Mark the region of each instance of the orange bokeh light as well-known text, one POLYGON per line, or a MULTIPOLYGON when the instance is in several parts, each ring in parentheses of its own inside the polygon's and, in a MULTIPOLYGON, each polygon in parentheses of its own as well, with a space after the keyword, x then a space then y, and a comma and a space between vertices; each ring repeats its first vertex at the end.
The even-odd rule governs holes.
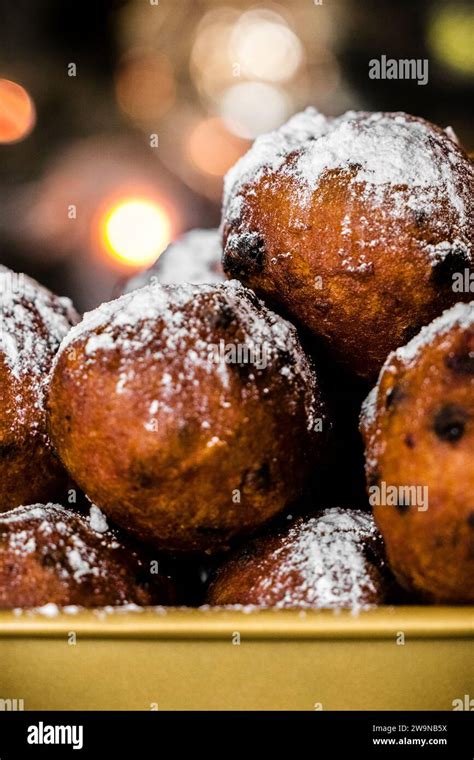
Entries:
POLYGON ((248 147, 248 142, 238 138, 230 133, 221 118, 216 117, 201 120, 189 135, 186 148, 188 156, 195 167, 202 173, 218 178, 223 176, 228 170, 241 157, 248 147))
POLYGON ((156 200, 144 197, 125 197, 108 206, 100 219, 100 235, 102 247, 110 258, 123 266, 137 269, 148 266, 156 260, 166 247, 172 238, 172 228, 170 216, 165 208, 156 200))
POLYGON ((36 118, 34 105, 32 100, 25 88, 18 84, 9 80, 4 79, 0 79, 0 143, 7 144, 16 142, 23 139, 30 133, 34 126, 36 118))
POLYGON ((148 51, 133 51, 123 59, 120 65, 116 81, 116 95, 120 107, 132 120, 145 123, 152 122, 160 118, 172 107, 175 96, 175 84, 171 64, 165 56, 148 51))

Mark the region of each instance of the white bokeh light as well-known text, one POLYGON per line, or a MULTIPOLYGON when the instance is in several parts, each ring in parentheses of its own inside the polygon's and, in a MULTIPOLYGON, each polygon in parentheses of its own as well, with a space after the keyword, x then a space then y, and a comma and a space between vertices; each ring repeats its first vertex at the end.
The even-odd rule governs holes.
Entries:
POLYGON ((242 74, 249 78, 254 78, 272 82, 282 82, 287 81, 293 77, 301 64, 303 57, 303 50, 301 42, 294 32, 290 29, 282 17, 275 13, 261 9, 256 9, 243 13, 234 27, 231 38, 231 55, 242 68, 242 74))
POLYGON ((260 82, 243 82, 230 87, 223 93, 220 103, 220 114, 229 131, 238 136, 247 139, 252 139, 281 125, 288 117, 292 110, 292 105, 289 95, 283 90, 272 85, 260 82))

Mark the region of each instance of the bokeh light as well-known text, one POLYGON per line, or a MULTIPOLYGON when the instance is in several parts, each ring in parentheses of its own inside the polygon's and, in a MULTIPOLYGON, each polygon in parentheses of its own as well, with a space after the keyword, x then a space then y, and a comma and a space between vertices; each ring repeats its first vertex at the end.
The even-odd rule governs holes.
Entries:
POLYGON ((121 61, 116 78, 116 90, 117 100, 122 111, 134 121, 148 123, 158 119, 172 107, 175 97, 175 84, 171 65, 167 57, 147 49, 130 51, 121 61))
POLYGON ((222 119, 214 117, 201 120, 190 133, 186 147, 187 154, 192 164, 200 173, 214 177, 222 177, 228 170, 240 157, 248 147, 248 143, 239 139, 228 131, 222 119))
MULTIPOLYGON (((234 8, 222 7, 206 13, 197 29, 191 55, 191 74, 202 99, 204 108, 219 115, 227 131, 241 140, 251 140, 262 133, 280 126, 291 114, 297 105, 304 80, 305 66, 305 54, 303 44, 285 17, 273 8, 265 7, 252 8, 240 13, 234 8)), ((200 160, 194 160, 196 166, 200 160)))
POLYGON ((231 56, 241 66, 243 74, 249 78, 254 78, 272 82, 282 82, 287 81, 295 75, 303 59, 303 47, 298 37, 288 26, 283 17, 276 13, 265 9, 253 9, 241 15, 232 32, 231 41, 231 56))
POLYGON ((220 104, 220 114, 230 131, 241 138, 252 139, 265 132, 270 131, 280 126, 292 112, 293 105, 289 95, 286 91, 273 85, 261 82, 243 82, 230 87, 224 92, 220 104))
POLYGON ((145 198, 125 198, 115 203, 106 211, 101 220, 101 236, 106 253, 115 261, 127 267, 134 268, 146 267, 155 261, 170 242, 172 234, 170 218, 164 207, 156 201, 145 198))
POLYGON ((438 60, 445 65, 463 75, 474 75, 474 8, 463 5, 454 5, 448 4, 436 8, 432 16, 428 30, 428 44, 438 60))
POLYGON ((234 75, 235 71, 233 67, 235 63, 231 55, 231 38, 234 27, 240 17, 237 10, 223 7, 206 13, 198 26, 190 57, 191 74, 196 85, 201 94, 211 98, 216 97, 227 85, 234 75))
POLYGON ((24 87, 12 81, 5 79, 0 79, 0 143, 6 144, 16 142, 25 138, 32 130, 36 120, 34 104, 30 96, 24 87))

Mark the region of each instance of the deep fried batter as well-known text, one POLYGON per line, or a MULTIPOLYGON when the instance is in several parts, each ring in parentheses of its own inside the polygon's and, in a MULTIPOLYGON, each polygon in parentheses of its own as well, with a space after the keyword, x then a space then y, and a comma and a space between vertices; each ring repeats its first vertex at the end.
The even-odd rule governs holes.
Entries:
POLYGON ((49 373, 53 359, 62 339, 79 318, 68 299, 57 297, 27 276, 0 267, 0 396, 1 400, 0 423, 0 512, 19 505, 52 499, 65 482, 65 474, 53 451, 47 434, 44 401, 49 373))
POLYGON ((304 353, 294 327, 267 309, 251 292, 236 281, 213 285, 147 286, 91 311, 64 342, 53 372, 49 402, 51 435, 63 463, 88 496, 120 526, 158 547, 173 550, 215 551, 226 548, 233 538, 247 534, 302 495, 315 472, 325 441, 325 414, 312 364, 304 353))
POLYGON ((370 514, 350 509, 331 508, 309 519, 298 518, 288 527, 275 533, 255 539, 224 563, 210 587, 208 597, 209 604, 222 605, 236 604, 283 608, 290 607, 338 608, 358 609, 382 603, 390 586, 381 537, 370 514))
POLYGON ((141 605, 174 603, 174 591, 170 579, 156 572, 153 559, 141 550, 123 543, 114 531, 110 530, 96 507, 92 507, 90 519, 54 504, 36 505, 20 507, 0 515, 0 608, 34 607, 52 603, 59 605, 79 605, 87 607, 133 603, 141 605))
POLYGON ((453 274, 473 269, 474 213, 474 169, 466 154, 444 131, 424 120, 401 113, 378 113, 350 112, 332 120, 310 109, 294 117, 276 132, 260 137, 226 177, 223 216, 224 270, 230 276, 241 280, 281 311, 292 316, 322 339, 335 357, 350 370, 374 382, 388 352, 407 342, 418 330, 458 300, 469 300, 469 295, 453 291, 453 274))
POLYGON ((426 327, 404 347, 389 356, 381 372, 378 383, 364 404, 361 425, 366 445, 366 465, 367 483, 376 521, 385 539, 389 561, 401 585, 420 594, 430 601, 452 603, 474 602, 474 504, 472 498, 474 486, 474 302, 456 305, 426 327))

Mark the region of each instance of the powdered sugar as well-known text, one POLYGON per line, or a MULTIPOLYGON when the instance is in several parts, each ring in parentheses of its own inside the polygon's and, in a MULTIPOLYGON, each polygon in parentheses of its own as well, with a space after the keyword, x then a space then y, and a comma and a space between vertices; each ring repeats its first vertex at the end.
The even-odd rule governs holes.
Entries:
POLYGON ((467 267, 472 258, 471 248, 460 238, 458 237, 451 241, 444 241, 434 244, 429 243, 424 246, 424 249, 427 256, 432 265, 435 266, 445 259, 448 254, 455 250, 460 259, 463 258, 467 267))
POLYGON ((146 271, 139 274, 128 282, 124 290, 127 293, 149 284, 157 282, 164 284, 190 283, 194 284, 205 283, 217 283, 225 280, 221 265, 221 259, 222 251, 219 231, 215 229, 196 229, 188 232, 169 245, 152 267, 146 271))
MULTIPOLYGON (((53 603, 48 603, 36 609, 37 614, 50 619, 57 617, 59 613, 59 609, 57 605, 53 603)), ((21 611, 17 609, 15 612, 18 613, 21 611)))
POLYGON ((371 425, 375 421, 377 410, 378 388, 376 384, 370 392, 364 401, 361 408, 361 419, 363 419, 365 425, 371 425))
MULTIPOLYGON (((228 223, 242 218, 242 191, 249 192, 249 185, 278 172, 292 180, 295 188, 294 202, 303 208, 308 204, 324 175, 331 170, 343 171, 350 174, 350 187, 352 192, 363 195, 375 208, 386 208, 386 213, 394 218, 406 215, 407 209, 425 215, 434 213, 435 209, 447 206, 451 213, 459 244, 466 249, 466 255, 472 255, 468 237, 472 206, 468 185, 474 181, 474 169, 454 141, 425 121, 399 113, 367 113, 350 111, 336 118, 326 117, 309 107, 276 131, 258 138, 248 153, 230 170, 225 179, 224 218, 228 223), (391 192, 387 202, 387 190, 391 192)), ((431 262, 436 265, 452 248, 452 236, 446 228, 447 240, 426 251, 431 262)), ((346 214, 341 234, 348 236, 351 231, 351 218, 346 214)), ((245 229, 240 228, 239 234, 245 234, 245 229)))
POLYGON ((390 365, 395 357, 405 365, 411 364, 419 355, 422 350, 436 339, 455 328, 466 329, 470 327, 474 324, 474 301, 467 303, 459 303, 449 309, 444 311, 441 315, 428 325, 422 328, 418 334, 407 344, 399 348, 388 357, 384 366, 390 365))
MULTIPOLYGON (((48 603, 38 607, 26 608, 15 608, 11 611, 17 617, 33 618, 39 616, 52 619, 59 618, 63 616, 76 616, 84 612, 84 608, 77 605, 69 605, 59 606, 54 603, 48 603)), ((102 620, 106 619, 110 616, 133 613, 139 613, 143 612, 145 608, 133 603, 126 603, 115 606, 108 605, 100 608, 91 608, 87 610, 87 614, 102 620)), ((148 612, 150 609, 158 615, 162 616, 166 614, 168 608, 159 606, 147 607, 148 612)))
MULTIPOLYGON (((49 504, 47 505, 38 504, 34 505, 31 505, 27 507, 22 506, 0 514, 0 519, 2 526, 24 521, 25 519, 38 520, 47 519, 49 509, 56 505, 49 504)), ((61 510, 64 508, 60 507, 58 508, 61 510)))
POLYGON ((448 200, 457 211, 460 224, 464 222, 466 217, 464 202, 457 189, 458 182, 452 175, 452 168, 445 155, 447 148, 449 157, 459 157, 445 140, 440 148, 426 123, 407 118, 405 114, 388 115, 383 113, 363 114, 351 111, 335 120, 327 122, 327 130, 318 136, 325 138, 311 141, 305 150, 300 153, 293 166, 293 171, 303 179, 311 192, 315 190, 323 173, 332 169, 357 167, 353 182, 366 182, 368 193, 373 194, 378 186, 408 186, 418 191, 411 196, 411 206, 425 211, 441 188, 447 194, 448 200))
MULTIPOLYGON (((381 381, 386 372, 392 371, 396 372, 400 367, 409 368, 414 365, 422 352, 435 341, 457 328, 464 330, 474 327, 474 301, 467 303, 459 303, 444 311, 441 315, 426 326, 404 346, 400 347, 389 354, 381 370, 376 384, 365 400, 362 406, 360 419, 362 428, 368 432, 376 421, 379 403, 379 393, 381 381)), ((367 468, 371 469, 376 459, 375 453, 367 462, 367 468)), ((372 451, 376 451, 377 447, 374 439, 370 447, 372 451)), ((373 431, 377 436, 377 430, 373 431)))
POLYGON ((453 128, 449 125, 444 129, 444 130, 446 134, 455 144, 460 145, 460 141, 458 137, 453 128))
MULTIPOLYGON (((8 552, 20 558, 37 553, 44 555, 45 546, 51 558, 56 557, 56 571, 59 577, 65 580, 71 579, 80 584, 85 578, 98 577, 106 571, 101 556, 100 544, 109 550, 120 546, 112 534, 99 536, 97 544, 93 546, 84 540, 85 534, 88 524, 84 518, 65 509, 59 505, 50 503, 45 505, 37 504, 26 507, 22 506, 0 515, 0 554, 4 546, 8 552), (21 525, 21 530, 17 529, 16 525, 21 525)), ((90 520, 97 523, 97 515, 90 520)))
POLYGON ((93 607, 133 603, 145 605, 173 601, 175 593, 171 580, 150 567, 151 557, 146 551, 117 538, 115 531, 95 532, 86 516, 58 505, 49 503, 45 505, 38 504, 17 508, 8 513, 0 514, 0 608, 33 607, 51 602, 58 604, 77 604, 93 607))
MULTIPOLYGON (((263 607, 267 598, 270 605, 279 608, 299 606, 325 608, 348 608, 356 610, 370 606, 366 600, 380 598, 378 569, 367 559, 365 551, 369 543, 377 556, 376 546, 381 539, 370 514, 337 508, 331 508, 307 520, 297 520, 282 539, 278 548, 265 561, 265 567, 271 566, 271 572, 258 583, 258 595, 263 598, 263 607)), ((381 566, 383 561, 380 551, 381 566)))
POLYGON ((13 376, 18 379, 32 373, 37 376, 42 376, 49 369, 48 364, 55 351, 73 323, 77 321, 77 316, 68 298, 58 298, 30 278, 23 275, 17 281, 18 285, 12 285, 14 273, 4 270, 0 270, 0 349, 13 376))
POLYGON ((80 582, 84 576, 98 576, 100 571, 98 566, 91 563, 89 556, 85 556, 81 550, 84 545, 75 536, 73 540, 76 545, 74 548, 66 548, 66 555, 73 577, 76 582, 80 582))
MULTIPOLYGON (((58 298, 26 275, 17 275, 2 267, 0 271, 0 356, 11 376, 13 382, 19 381, 34 389, 34 403, 39 416, 43 415, 45 391, 52 359, 58 348, 61 341, 78 318, 69 299, 58 298)), ((16 398, 15 419, 21 423, 23 419, 22 397, 19 393, 16 398)))
POLYGON ((113 341, 110 335, 106 334, 102 334, 97 336, 92 336, 89 340, 86 346, 85 351, 86 355, 91 355, 102 348, 113 348, 113 341))
MULTIPOLYGON (((227 394, 231 380, 231 370, 225 362, 212 361, 210 354, 215 338, 215 321, 220 319, 229 320, 238 327, 239 343, 244 344, 252 357, 265 348, 266 368, 253 367, 255 372, 264 372, 275 365, 288 382, 300 387, 305 394, 308 428, 312 430, 320 416, 319 404, 315 395, 312 368, 300 345, 295 327, 269 310, 247 289, 236 281, 228 281, 217 285, 150 285, 125 295, 85 315, 83 321, 71 330, 62 343, 57 359, 79 341, 85 341, 85 363, 96 361, 102 353, 115 352, 119 365, 119 375, 115 392, 123 394, 140 371, 141 364, 151 361, 163 363, 162 381, 158 397, 160 413, 173 412, 175 400, 180 398, 181 385, 198 382, 201 372, 214 375, 222 390, 222 406, 228 404, 227 394), (172 383, 168 381, 172 364, 176 364, 172 383), (282 356, 286 356, 286 363, 282 365, 282 356)), ((205 418, 205 398, 203 398, 203 417, 205 418)))
POLYGON ((104 514, 100 509, 100 508, 93 504, 91 504, 89 515, 89 521, 91 529, 97 533, 106 533, 108 530, 108 525, 107 520, 104 514))

